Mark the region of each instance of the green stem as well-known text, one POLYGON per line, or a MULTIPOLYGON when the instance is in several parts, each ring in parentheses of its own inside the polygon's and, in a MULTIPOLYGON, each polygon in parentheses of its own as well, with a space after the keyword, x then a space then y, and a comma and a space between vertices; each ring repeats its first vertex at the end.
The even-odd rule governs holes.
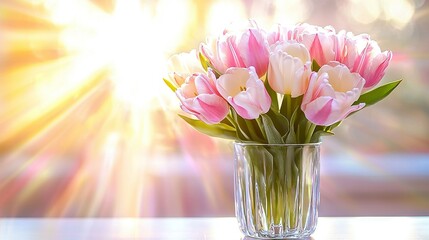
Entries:
POLYGON ((233 123, 237 133, 237 137, 241 140, 243 140, 247 141, 252 139, 246 131, 242 128, 244 126, 240 126, 239 118, 240 118, 237 114, 232 108, 230 114, 227 115, 228 120, 232 122, 233 123))
POLYGON ((235 122, 231 114, 228 114, 226 117, 229 122, 231 122, 236 128, 235 122))
POLYGON ((245 120, 245 125, 246 123, 247 129, 248 129, 251 136, 252 140, 256 140, 257 142, 258 138, 260 141, 260 139, 258 135, 258 134, 254 128, 252 123, 251 120, 245 120))
POLYGON ((226 116, 225 120, 230 123, 229 124, 229 125, 234 127, 235 129, 236 127, 236 125, 234 120, 230 113, 226 116))
POLYGON ((317 125, 309 122, 310 124, 310 125, 307 132, 306 133, 306 138, 304 143, 310 143, 312 136, 317 125))
POLYGON ((292 112, 292 100, 291 95, 284 95, 281 107, 280 112, 284 115, 289 119, 291 118, 292 112))
POLYGON ((261 132, 262 132, 264 139, 266 140, 267 138, 264 127, 262 126, 264 126, 262 122, 261 121, 261 117, 257 117, 259 118, 256 118, 256 121, 259 127, 261 132))

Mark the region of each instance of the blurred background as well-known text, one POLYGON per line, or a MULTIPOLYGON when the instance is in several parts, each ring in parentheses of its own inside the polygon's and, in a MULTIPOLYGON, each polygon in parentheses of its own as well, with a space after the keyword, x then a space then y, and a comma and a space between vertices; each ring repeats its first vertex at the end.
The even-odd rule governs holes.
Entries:
POLYGON ((0 0, 0 217, 102 217, 177 216, 234 216, 232 142, 210 138, 195 131, 178 118, 179 106, 174 94, 163 83, 162 78, 166 73, 166 62, 170 55, 195 49, 209 35, 218 34, 229 22, 254 18, 264 29, 279 23, 291 24, 303 22, 361 33, 369 33, 384 50, 393 50, 394 56, 383 82, 405 79, 388 99, 349 118, 336 131, 336 136, 323 139, 321 163, 321 216, 404 215, 429 215, 429 3, 425 0, 264 0, 205 0, 0 0))

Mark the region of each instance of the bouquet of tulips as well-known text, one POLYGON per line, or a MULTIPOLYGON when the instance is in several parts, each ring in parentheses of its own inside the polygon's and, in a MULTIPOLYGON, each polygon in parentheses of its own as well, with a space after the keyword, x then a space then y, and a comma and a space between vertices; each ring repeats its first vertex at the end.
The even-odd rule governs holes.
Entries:
POLYGON ((342 120, 354 113, 383 99, 399 84, 400 80, 376 87, 382 78, 392 57, 392 51, 381 51, 377 43, 366 34, 355 35, 350 32, 341 31, 337 32, 331 27, 322 27, 306 24, 291 26, 277 25, 274 30, 269 31, 259 28, 253 20, 247 27, 232 30, 227 29, 220 36, 208 38, 206 42, 201 44, 198 53, 195 49, 188 53, 181 53, 170 58, 169 62, 170 74, 164 81, 175 93, 180 101, 182 110, 196 118, 180 115, 186 122, 201 132, 211 136, 232 139, 242 142, 273 143, 277 144, 288 143, 302 143, 319 142, 322 135, 333 135, 332 130, 340 124, 342 120))
POLYGON ((350 115, 383 99, 396 88, 400 80, 377 87, 393 55, 390 51, 381 52, 380 47, 366 34, 357 35, 343 31, 337 32, 331 27, 321 27, 305 24, 290 26, 277 25, 273 31, 264 31, 253 22, 244 29, 226 30, 220 36, 208 39, 206 43, 202 43, 199 50, 173 56, 170 60, 171 73, 164 81, 175 92, 181 103, 182 110, 192 116, 179 115, 188 123, 200 132, 213 136, 236 140, 235 185, 236 214, 242 230, 246 235, 256 237, 306 237, 315 230, 319 197, 319 162, 318 143, 322 135, 333 135, 332 130, 350 115))

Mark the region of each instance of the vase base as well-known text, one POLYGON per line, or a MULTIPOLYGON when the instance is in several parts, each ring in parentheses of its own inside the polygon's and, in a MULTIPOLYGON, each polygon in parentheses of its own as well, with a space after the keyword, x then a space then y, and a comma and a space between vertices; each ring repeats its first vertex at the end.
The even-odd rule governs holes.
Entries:
POLYGON ((261 240, 266 239, 266 240, 270 239, 281 240, 309 240, 313 239, 309 236, 284 236, 280 237, 266 236, 261 235, 262 236, 246 236, 242 239, 245 240, 261 240))
POLYGON ((245 236, 247 236, 243 239, 247 239, 249 240, 254 239, 256 240, 265 239, 311 239, 310 235, 314 232, 315 228, 306 230, 304 231, 297 229, 286 229, 281 225, 272 225, 269 231, 261 231, 250 233, 243 230, 242 231, 245 236))

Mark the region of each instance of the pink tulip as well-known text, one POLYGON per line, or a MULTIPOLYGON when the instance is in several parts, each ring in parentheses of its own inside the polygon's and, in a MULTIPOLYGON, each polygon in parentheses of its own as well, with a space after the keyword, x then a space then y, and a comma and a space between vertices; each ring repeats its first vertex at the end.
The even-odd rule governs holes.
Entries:
POLYGON ((301 38, 303 32, 313 32, 318 31, 319 27, 312 25, 304 23, 302 24, 298 24, 293 26, 289 26, 278 24, 276 29, 268 34, 267 39, 270 46, 280 41, 287 41, 292 40, 299 41, 301 38))
POLYGON ((346 52, 347 53, 343 58, 342 62, 349 67, 352 72, 357 72, 367 81, 363 89, 367 90, 378 84, 381 80, 385 73, 386 68, 389 64, 392 57, 392 51, 387 51, 381 52, 380 48, 375 41, 371 40, 369 36, 365 34, 353 36, 350 32, 347 36, 345 44, 346 52))
POLYGON ((195 116, 206 123, 211 124, 219 123, 221 121, 226 117, 229 111, 228 103, 221 97, 216 89, 215 84, 216 78, 213 72, 210 69, 207 74, 195 74, 187 78, 184 84, 176 90, 176 94, 180 101, 182 110, 195 116))
POLYGON ((256 119, 261 114, 268 112, 271 104, 271 100, 265 88, 263 81, 259 79, 253 66, 248 68, 230 68, 222 75, 218 79, 216 83, 217 88, 220 94, 227 100, 240 116, 246 119, 256 119))
POLYGON ((252 66, 256 69, 257 74, 261 77, 266 73, 268 66, 268 59, 269 53, 267 40, 264 32, 256 28, 249 28, 244 31, 233 32, 229 31, 225 31, 222 35, 215 39, 212 38, 207 40, 207 44, 202 44, 200 47, 202 54, 210 61, 214 68, 222 74, 225 73, 228 68, 235 67, 246 68, 252 66))
POLYGON ((277 29, 268 35, 268 41, 271 45, 279 41, 295 40, 305 45, 309 51, 311 58, 317 62, 321 66, 331 61, 339 61, 344 52, 345 32, 341 31, 340 33, 336 34, 334 29, 330 26, 324 28, 308 24, 299 24, 292 27, 278 25, 277 29))
POLYGON ((344 34, 337 35, 332 27, 327 27, 323 28, 319 28, 306 30, 302 33, 299 41, 303 43, 308 49, 310 53, 311 58, 317 62, 319 66, 324 65, 331 61, 337 61, 343 51, 344 47, 344 34))
POLYGON ((294 41, 289 41, 285 42, 278 42, 271 46, 270 61, 268 71, 268 80, 271 87, 275 92, 290 95, 295 98, 304 94, 308 86, 308 80, 311 73, 311 61, 309 53, 305 46, 294 41))
POLYGON ((167 66, 169 73, 168 77, 171 83, 173 83, 176 87, 180 87, 181 85, 185 83, 185 79, 196 73, 205 73, 205 71, 201 65, 200 60, 199 62, 198 56, 195 50, 190 51, 192 52, 186 53, 182 53, 174 55, 168 60, 167 66))
POLYGON ((351 73, 345 65, 335 62, 331 62, 330 65, 326 65, 322 66, 318 73, 312 73, 308 89, 303 98, 301 108, 308 120, 317 125, 328 126, 334 123, 342 120, 351 113, 359 110, 364 107, 363 103, 356 105, 352 105, 359 97, 363 88, 365 81, 358 73, 351 73))

